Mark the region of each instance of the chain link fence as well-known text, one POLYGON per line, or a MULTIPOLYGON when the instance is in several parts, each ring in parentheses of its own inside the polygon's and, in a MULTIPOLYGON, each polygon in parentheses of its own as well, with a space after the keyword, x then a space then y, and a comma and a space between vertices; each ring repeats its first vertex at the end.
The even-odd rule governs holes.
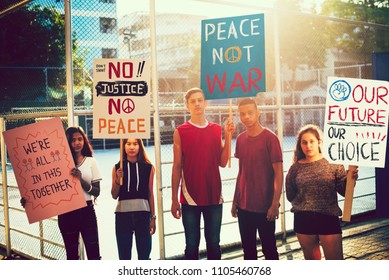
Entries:
MULTIPOLYGON (((327 77, 331 76, 372 79, 372 52, 389 51, 389 27, 351 20, 340 20, 281 8, 274 10, 264 7, 252 5, 252 1, 240 1, 236 4, 219 4, 206 1, 174 1, 174 11, 166 11, 164 1, 156 1, 156 35, 159 111, 160 143, 154 143, 154 135, 145 142, 152 153, 155 145, 161 145, 162 186, 157 190, 162 192, 162 213, 158 214, 163 221, 163 234, 164 250, 160 255, 157 245, 153 246, 154 258, 174 258, 183 254, 184 246, 183 228, 181 222, 174 219, 170 213, 171 193, 170 182, 173 156, 172 141, 174 128, 190 119, 184 103, 185 90, 200 84, 200 49, 201 19, 265 12, 266 72, 267 92, 259 93, 256 98, 260 108, 262 125, 281 135, 284 154, 284 168, 285 174, 291 164, 296 134, 300 127, 308 123, 313 123, 323 127, 324 119, 327 77), (281 86, 281 102, 277 103, 275 83, 279 79, 281 86), (283 132, 277 131, 277 113, 281 109, 283 132), (275 74, 275 59, 281 61, 281 77, 275 74), (280 44, 280 58, 275 58, 275 41, 278 37, 280 44), (188 5, 195 5, 199 7, 196 13, 186 12, 188 5), (280 28, 276 30, 276 19, 280 28)), ((74 103, 79 124, 84 127, 96 152, 105 156, 105 151, 118 150, 118 142, 106 139, 92 139, 93 58, 151 58, 149 10, 138 11, 128 6, 123 6, 124 1, 114 0, 94 0, 89 1, 73 0, 72 4, 74 103)), ((30 115, 67 110, 64 59, 64 48, 57 56, 62 64, 21 65, 5 62, 4 50, 0 50, 0 75, 3 79, 0 88, 0 114, 6 118, 6 130, 40 120, 30 115), (29 115, 25 118, 12 119, 14 115, 29 115)), ((61 238, 55 218, 31 225, 27 224, 24 212, 19 203, 19 193, 9 164, 2 172, 7 174, 8 182, 1 193, 0 212, 0 244, 5 244, 4 197, 4 189, 7 188, 12 248, 33 258, 44 259, 64 259, 65 255, 61 238)), ((231 168, 222 169, 224 205, 222 236, 222 246, 236 245, 240 240, 236 220, 231 217, 230 210, 237 172, 237 159, 231 158, 231 168)), ((353 206, 353 215, 375 210, 375 174, 373 168, 360 168, 353 206)), ((228 116, 228 104, 220 101, 209 101, 206 118, 222 125, 228 116)), ((58 22, 52 22, 48 25, 63 25, 63 1, 49 0, 36 0, 27 7, 38 5, 47 8, 46 12, 57 15, 58 22)), ((277 223, 277 233, 283 235, 293 228, 289 202, 285 201, 284 226, 280 219, 277 223)), ((234 121, 238 127, 233 140, 232 155, 235 147, 234 138, 245 129, 239 121, 236 105, 237 100, 233 101, 234 121)), ((101 244, 105 243, 108 235, 114 241, 114 234, 105 228, 100 233, 101 244)), ((107 194, 110 188, 110 175, 108 170, 105 185, 107 194)), ((11 18, 16 14, 9 14, 0 21, 11 18)), ((98 216, 98 223, 106 223, 98 216)), ((110 250, 117 251, 111 243, 110 250)), ((64 39, 58 38, 59 46, 64 39)), ((42 47, 55 48, 48 44, 42 47)))

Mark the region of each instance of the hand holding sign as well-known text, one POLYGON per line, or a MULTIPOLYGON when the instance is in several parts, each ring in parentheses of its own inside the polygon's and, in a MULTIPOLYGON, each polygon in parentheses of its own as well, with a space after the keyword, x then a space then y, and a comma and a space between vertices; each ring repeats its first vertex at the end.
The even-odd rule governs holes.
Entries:
POLYGON ((235 131, 235 125, 233 121, 232 120, 232 114, 230 111, 230 115, 228 119, 225 124, 224 128, 225 136, 225 145, 228 145, 228 167, 231 167, 231 145, 232 135, 235 131))

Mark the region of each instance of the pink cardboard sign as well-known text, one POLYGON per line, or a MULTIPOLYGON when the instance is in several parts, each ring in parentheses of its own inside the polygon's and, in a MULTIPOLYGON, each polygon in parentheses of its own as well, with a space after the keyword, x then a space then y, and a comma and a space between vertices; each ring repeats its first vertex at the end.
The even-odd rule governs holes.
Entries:
POLYGON ((3 135, 21 196, 26 199, 25 209, 30 224, 39 221, 86 206, 86 203, 82 188, 79 180, 70 175, 70 170, 75 167, 71 152, 65 135, 63 126, 60 118, 53 118, 13 129, 3 132, 3 135))

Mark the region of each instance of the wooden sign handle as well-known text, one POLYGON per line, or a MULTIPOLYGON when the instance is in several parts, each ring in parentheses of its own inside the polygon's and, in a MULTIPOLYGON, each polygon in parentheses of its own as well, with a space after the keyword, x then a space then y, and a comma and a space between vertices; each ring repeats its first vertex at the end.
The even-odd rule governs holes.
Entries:
MULTIPOLYGON (((232 137, 229 137, 229 147, 230 147, 228 151, 228 168, 231 168, 231 150, 232 146, 231 148, 232 137)), ((232 120, 232 100, 230 97, 229 102, 229 119, 232 120)))
MULTIPOLYGON (((123 171, 123 142, 120 138, 120 167, 123 171)), ((120 180, 120 185, 124 184, 123 183, 123 177, 121 177, 120 180)))
POLYGON ((356 181, 353 177, 353 171, 357 169, 357 166, 351 165, 350 164, 347 176, 346 190, 345 194, 344 207, 343 212, 342 221, 346 222, 350 222, 351 218, 352 205, 354 192, 355 185, 356 181))

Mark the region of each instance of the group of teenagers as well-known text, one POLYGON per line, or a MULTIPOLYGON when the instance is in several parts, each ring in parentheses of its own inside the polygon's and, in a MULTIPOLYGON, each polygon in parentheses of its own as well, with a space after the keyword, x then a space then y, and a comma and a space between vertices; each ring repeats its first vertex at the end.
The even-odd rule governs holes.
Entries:
MULTIPOLYGON (((198 260, 201 235, 201 217, 203 221, 207 260, 220 260, 222 255, 220 241, 223 206, 222 185, 219 167, 225 167, 229 161, 232 136, 236 126, 230 118, 224 125, 224 140, 221 126, 206 119, 205 111, 207 104, 204 93, 200 88, 190 88, 185 95, 186 105, 191 119, 175 129, 173 137, 172 197, 171 212, 174 218, 182 220, 185 237, 185 260, 198 260)), ((262 252, 266 260, 279 260, 275 232, 275 222, 279 215, 280 199, 284 185, 283 156, 280 142, 276 134, 260 123, 260 112, 254 99, 244 98, 238 102, 239 119, 246 129, 236 137, 234 156, 238 159, 239 167, 230 215, 237 218, 244 260, 254 260, 258 259, 257 244, 257 232, 261 243, 262 252)), ((285 180, 286 197, 291 203, 294 216, 294 229, 305 258, 309 260, 322 259, 321 246, 326 260, 343 260, 342 231, 339 217, 343 214, 338 205, 338 194, 345 196, 347 173, 343 165, 330 164, 321 154, 322 132, 318 126, 310 124, 301 128, 296 138, 293 162, 287 173, 285 180)), ((147 155, 141 139, 123 139, 123 160, 113 166, 111 195, 117 202, 115 213, 115 228, 119 260, 132 259, 133 236, 134 236, 138 260, 150 259, 152 236, 156 230, 156 216, 153 190, 155 170, 147 155)), ((88 260, 101 260, 100 254, 97 221, 93 202, 100 192, 101 175, 89 140, 81 127, 69 127, 65 132, 76 166, 70 173, 79 179, 85 195, 87 206, 58 216, 58 222, 65 246, 67 259, 79 259, 79 238, 81 234, 88 260)), ((358 178, 358 169, 350 171, 353 179, 358 178)))

